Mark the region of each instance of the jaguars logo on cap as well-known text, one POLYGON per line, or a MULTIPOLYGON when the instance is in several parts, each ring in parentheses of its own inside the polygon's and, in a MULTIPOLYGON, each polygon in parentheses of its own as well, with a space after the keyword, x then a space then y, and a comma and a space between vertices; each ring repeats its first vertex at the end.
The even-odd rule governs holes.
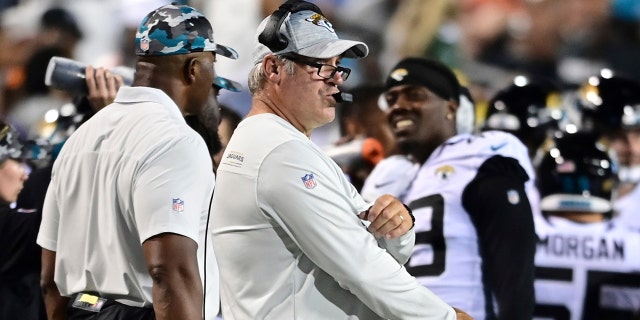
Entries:
POLYGON ((305 20, 314 24, 318 26, 324 27, 332 33, 336 33, 332 25, 323 15, 316 13, 315 13, 305 20))
POLYGON ((399 68, 395 70, 388 76, 391 78, 395 80, 396 81, 402 81, 408 74, 408 70, 404 68, 399 68))

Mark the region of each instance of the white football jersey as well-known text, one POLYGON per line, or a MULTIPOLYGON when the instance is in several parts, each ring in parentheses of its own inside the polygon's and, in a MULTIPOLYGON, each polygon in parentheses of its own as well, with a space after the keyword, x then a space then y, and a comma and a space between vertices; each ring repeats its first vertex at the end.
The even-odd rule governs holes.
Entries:
POLYGON ((384 159, 377 164, 364 182, 361 192, 362 197, 368 201, 373 202, 375 199, 384 194, 390 194, 403 201, 407 190, 418 171, 420 166, 416 163, 412 161, 405 155, 393 155, 384 159))
POLYGON ((630 230, 611 221, 599 223, 578 223, 565 219, 551 216, 546 220, 536 219, 536 231, 539 237, 535 259, 536 269, 535 291, 536 299, 535 319, 565 319, 569 320, 592 319, 614 319, 618 320, 631 319, 640 312, 640 233, 630 230))
MULTIPOLYGON (((477 135, 463 134, 452 137, 434 151, 429 158, 420 168, 415 179, 406 193, 404 200, 412 209, 415 217, 416 243, 407 268, 423 285, 430 289, 446 302, 467 312, 476 319, 485 319, 488 301, 482 279, 482 259, 479 251, 477 233, 468 213, 463 207, 461 197, 464 189, 476 175, 479 167, 489 158, 498 155, 516 159, 530 177, 526 189, 532 202, 537 207, 538 194, 533 183, 534 173, 526 147, 513 135, 499 131, 488 131, 477 135)), ((516 194, 510 201, 522 201, 516 194)))

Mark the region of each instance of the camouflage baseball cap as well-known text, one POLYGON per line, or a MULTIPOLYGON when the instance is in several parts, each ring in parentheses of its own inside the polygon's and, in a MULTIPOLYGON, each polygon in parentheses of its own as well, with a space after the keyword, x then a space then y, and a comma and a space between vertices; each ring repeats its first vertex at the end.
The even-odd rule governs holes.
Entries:
POLYGON ((242 91, 242 85, 239 83, 230 79, 218 76, 214 79, 213 84, 213 86, 217 87, 219 89, 225 89, 234 92, 238 92, 242 91))
POLYGON ((22 150, 23 146, 19 140, 17 132, 7 123, 0 120, 0 163, 1 163, 8 159, 19 159, 22 155, 22 150))
POLYGON ((192 7, 184 5, 171 5, 163 6, 149 13, 142 21, 136 33, 135 48, 137 56, 159 56, 185 54, 196 52, 210 51, 232 59, 237 59, 238 55, 234 49, 215 43, 211 24, 205 16, 192 7))

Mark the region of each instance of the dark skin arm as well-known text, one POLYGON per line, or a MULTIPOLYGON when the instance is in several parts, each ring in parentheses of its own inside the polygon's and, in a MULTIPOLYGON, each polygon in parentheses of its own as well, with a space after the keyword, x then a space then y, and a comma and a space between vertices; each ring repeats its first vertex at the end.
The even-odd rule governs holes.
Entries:
POLYGON ((41 279, 40 283, 46 309, 47 317, 50 320, 62 320, 66 319, 66 315, 67 305, 70 298, 61 296, 56 284, 55 285, 54 278, 56 252, 48 250, 43 248, 41 258, 41 279))
POLYGON ((143 250, 149 272, 153 280, 153 304, 156 320, 173 319, 201 319, 203 307, 203 290, 198 268, 196 253, 197 249, 196 242, 187 237, 171 233, 163 233, 147 239, 143 244, 143 250))

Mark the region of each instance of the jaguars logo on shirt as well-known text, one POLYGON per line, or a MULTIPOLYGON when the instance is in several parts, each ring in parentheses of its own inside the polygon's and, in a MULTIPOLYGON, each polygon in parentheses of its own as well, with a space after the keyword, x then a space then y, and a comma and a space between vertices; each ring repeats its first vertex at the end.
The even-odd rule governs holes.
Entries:
POLYGON ((444 165, 442 166, 437 168, 435 172, 436 177, 443 181, 447 181, 455 172, 455 168, 449 165, 444 165))

